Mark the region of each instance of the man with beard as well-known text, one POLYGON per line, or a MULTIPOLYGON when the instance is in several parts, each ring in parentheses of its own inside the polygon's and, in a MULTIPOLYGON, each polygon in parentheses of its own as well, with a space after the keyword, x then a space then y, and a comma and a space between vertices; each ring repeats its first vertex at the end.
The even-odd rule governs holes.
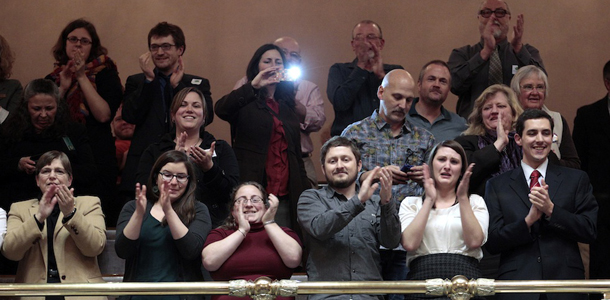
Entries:
POLYGON ((340 135, 346 126, 369 116, 379 105, 379 101, 376 95, 376 90, 387 72, 396 69, 404 69, 399 65, 384 64, 381 55, 385 43, 380 26, 371 20, 365 20, 360 22, 353 28, 351 45, 356 57, 351 63, 335 63, 329 70, 327 89, 327 96, 333 106, 335 117, 331 129, 331 136, 340 135))
MULTIPOLYGON (((523 155, 520 167, 508 171, 489 180, 486 187, 485 198, 490 216, 488 240, 486 246, 491 254, 501 253, 498 280, 565 280, 584 279, 584 269, 577 242, 591 244, 596 240, 598 204, 592 193, 592 188, 586 173, 580 170, 550 164, 548 157, 553 141, 553 120, 544 110, 530 109, 520 115, 517 121, 515 139, 518 145, 522 147, 523 155)), ((587 294, 496 294, 496 300, 531 300, 546 299, 550 300, 587 299, 587 294)))
POLYGON ((509 22, 511 18, 511 13, 507 3, 500 0, 485 0, 481 5, 478 12, 479 28, 481 39, 479 43, 458 48, 453 50, 449 58, 448 64, 450 68, 452 79, 451 91, 459 97, 456 108, 456 113, 467 119, 472 110, 475 99, 488 87, 494 84, 504 84, 509 86, 512 78, 518 68, 527 65, 535 65, 545 70, 538 49, 528 44, 523 44, 524 24, 523 14, 517 15, 517 24, 513 27, 514 33, 513 39, 509 42, 507 37, 509 29, 509 22))
MULTIPOLYGON (((322 171, 329 185, 319 189, 309 189, 301 194, 298 204, 298 220, 302 228, 306 247, 310 251, 307 262, 307 273, 310 281, 363 281, 382 280, 378 244, 391 248, 398 246, 400 239, 400 224, 397 212, 397 207, 391 200, 392 176, 388 169, 375 168, 370 176, 361 185, 356 181, 358 174, 362 167, 361 155, 354 142, 344 137, 333 137, 321 147, 321 157, 322 171), (372 195, 379 186, 379 195, 372 195), (372 183, 375 177, 379 178, 379 183, 372 183)), ((344 295, 332 295, 332 299, 382 299, 381 295, 344 295)), ((328 299, 331 295, 310 295, 309 299, 328 299)))
POLYGON ((131 200, 134 196, 136 179, 135 175, 141 155, 149 145, 159 141, 163 135, 169 132, 172 126, 169 109, 174 95, 186 87, 195 87, 202 91, 205 98, 207 110, 206 119, 206 125, 212 122, 214 115, 209 81, 202 77, 186 74, 182 57, 186 49, 185 38, 184 34, 180 27, 166 22, 161 22, 151 29, 148 36, 148 51, 139 57, 140 67, 143 73, 136 74, 128 77, 126 82, 124 95, 123 116, 124 120, 136 126, 123 173, 120 190, 121 194, 131 200))
POLYGON ((462 117, 445 109, 442 105, 447 98, 451 82, 451 77, 447 63, 440 60, 434 60, 425 64, 419 74, 418 85, 419 98, 415 98, 407 115, 407 119, 411 124, 430 131, 434 136, 436 141, 452 140, 458 136, 467 129, 466 120, 462 117))
MULTIPOLYGON (((414 99, 415 82, 410 74, 404 70, 393 70, 386 75, 378 89, 377 95, 380 100, 379 111, 375 110, 371 116, 348 126, 341 135, 355 140, 360 151, 363 155, 362 162, 363 175, 359 178, 362 181, 372 176, 374 181, 378 179, 373 170, 378 166, 390 172, 393 181, 392 192, 392 203, 398 206, 403 199, 408 196, 418 196, 422 194, 423 168, 426 153, 431 150, 435 142, 433 135, 427 130, 414 126, 406 120, 406 115, 409 110, 414 99)), ((384 280, 405 280, 407 272, 406 261, 406 251, 400 247, 394 250, 386 249, 381 250, 383 274, 384 280)), ((391 294, 388 299, 402 299, 403 295, 397 295, 391 294)))

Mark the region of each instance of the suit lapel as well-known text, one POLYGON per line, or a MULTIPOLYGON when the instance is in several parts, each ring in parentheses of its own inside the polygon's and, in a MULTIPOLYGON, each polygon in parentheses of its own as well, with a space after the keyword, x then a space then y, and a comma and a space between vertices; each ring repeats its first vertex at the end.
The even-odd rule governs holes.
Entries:
MULTIPOLYGON (((53 237, 54 237, 54 242, 58 240, 57 239, 59 233, 62 228, 63 230, 64 224, 63 225, 62 220, 64 217, 63 212, 62 214, 61 209, 55 226, 53 237)), ((57 203, 56 205, 58 205, 57 203)), ((54 244, 55 246, 55 243, 54 244)))
POLYGON ((560 186, 563 179, 561 175, 561 170, 556 166, 549 163, 547 167, 545 182, 549 186, 548 191, 550 199, 555 199, 555 197, 558 191, 560 186))
MULTIPOLYGON (((48 243, 46 234, 47 226, 47 222, 45 222, 42 230, 43 238, 37 242, 40 249, 40 251, 42 255, 45 267, 45 271, 48 267, 48 243)), ((39 209, 39 205, 38 201, 35 201, 29 209, 29 214, 33 216, 37 213, 39 209)))
POLYGON ((609 141, 610 141, 610 126, 608 126, 610 123, 610 114, 608 110, 608 96, 607 96, 601 101, 599 101, 600 104, 595 110, 598 115, 599 121, 604 126, 601 126, 601 128, 605 134, 609 141))
POLYGON ((519 165, 519 167, 511 171, 512 173, 510 177, 511 178, 510 187, 526 207, 531 207, 531 203, 528 198, 529 190, 528 185, 527 187, 527 182, 523 173, 523 169, 519 165))

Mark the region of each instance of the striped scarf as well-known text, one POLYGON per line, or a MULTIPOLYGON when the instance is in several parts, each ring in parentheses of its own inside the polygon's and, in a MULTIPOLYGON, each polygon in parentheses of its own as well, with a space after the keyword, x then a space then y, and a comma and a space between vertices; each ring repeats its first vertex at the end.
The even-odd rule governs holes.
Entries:
MULTIPOLYGON (((86 104, 83 93, 78 84, 75 74, 73 74, 71 84, 64 97, 66 99, 69 109, 71 120, 84 124, 86 123, 86 119, 90 114, 89 110, 86 104)), ((96 80, 96 74, 105 68, 113 70, 117 70, 116 63, 106 55, 101 55, 85 65, 85 73, 90 82, 92 83, 93 87, 97 89, 95 82, 96 80)), ((66 65, 62 66, 57 66, 50 75, 50 76, 59 87, 60 83, 60 73, 66 65)))

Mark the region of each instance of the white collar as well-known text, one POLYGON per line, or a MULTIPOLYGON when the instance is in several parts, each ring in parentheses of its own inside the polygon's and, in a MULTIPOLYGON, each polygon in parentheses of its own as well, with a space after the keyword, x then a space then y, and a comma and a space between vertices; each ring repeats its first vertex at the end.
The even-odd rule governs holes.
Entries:
POLYGON ((535 169, 528 165, 522 160, 521 162, 521 166, 527 182, 529 186, 530 181, 530 177, 534 170, 538 170, 541 174, 541 178, 546 178, 546 173, 548 165, 548 157, 539 167, 535 169))

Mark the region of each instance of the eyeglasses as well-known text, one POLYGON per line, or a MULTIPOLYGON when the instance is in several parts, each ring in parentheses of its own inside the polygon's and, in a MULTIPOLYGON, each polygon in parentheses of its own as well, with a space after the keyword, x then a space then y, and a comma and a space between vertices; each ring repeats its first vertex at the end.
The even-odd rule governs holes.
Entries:
POLYGON ((546 88, 544 85, 540 84, 535 86, 531 84, 527 84, 520 87, 527 92, 531 92, 535 90, 536 90, 539 92, 545 92, 546 88))
POLYGON ((160 45, 156 44, 152 44, 149 46, 149 50, 152 52, 157 52, 159 49, 160 47, 163 51, 167 51, 171 50, 172 47, 177 46, 174 44, 164 43, 160 45))
POLYGON ((93 42, 87 38, 80 38, 80 39, 75 36, 71 36, 67 38, 67 42, 68 41, 73 44, 80 42, 80 44, 84 46, 89 45, 93 42))
POLYGON ((177 174, 173 174, 169 172, 165 171, 163 171, 159 173, 163 180, 167 182, 171 182, 173 179, 175 177, 178 183, 186 183, 188 180, 190 176, 186 174, 181 173, 177 174))
POLYGON ((366 36, 358 35, 353 38, 353 40, 361 42, 362 41, 366 40, 371 41, 375 41, 380 39, 382 37, 377 36, 373 34, 370 34, 366 36))
POLYGON ((485 18, 488 18, 493 14, 491 13, 495 14, 496 17, 501 18, 507 15, 508 13, 510 16, 510 12, 507 11, 507 10, 500 8, 493 10, 487 8, 479 11, 479 15, 480 15, 485 18))
POLYGON ((53 169, 49 167, 44 167, 39 173, 38 175, 41 176, 50 176, 53 171, 55 174, 55 176, 59 176, 66 175, 67 173, 65 169, 61 168, 57 168, 53 169))
POLYGON ((263 202, 263 198, 255 195, 256 196, 252 196, 249 200, 248 198, 244 196, 237 198, 235 202, 238 203, 247 203, 247 201, 249 201, 253 204, 258 204, 263 202))

